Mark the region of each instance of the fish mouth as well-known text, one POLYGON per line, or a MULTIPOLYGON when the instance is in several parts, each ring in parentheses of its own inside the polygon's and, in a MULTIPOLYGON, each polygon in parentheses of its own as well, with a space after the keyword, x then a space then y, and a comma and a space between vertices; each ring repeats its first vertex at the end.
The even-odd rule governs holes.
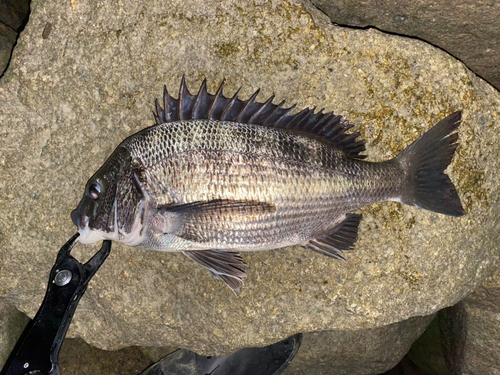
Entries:
POLYGON ((73 222, 77 227, 79 229, 88 225, 88 216, 84 215, 80 215, 76 209, 71 212, 71 219, 73 222))
POLYGON ((78 207, 70 213, 71 219, 78 229, 80 235, 78 239, 81 244, 92 244, 104 240, 111 240, 121 242, 130 246, 136 246, 143 242, 145 234, 143 219, 142 217, 146 207, 144 202, 140 203, 139 212, 132 225, 130 231, 125 233, 119 230, 118 211, 116 199, 113 208, 113 215, 111 215, 112 224, 108 228, 110 231, 101 230, 90 227, 90 217, 82 213, 81 212, 78 207))
POLYGON ((78 241, 83 244, 91 244, 107 239, 114 239, 105 233, 97 230, 91 229, 89 226, 89 219, 88 215, 80 214, 76 209, 71 212, 71 218, 73 222, 77 227, 80 234, 78 241))

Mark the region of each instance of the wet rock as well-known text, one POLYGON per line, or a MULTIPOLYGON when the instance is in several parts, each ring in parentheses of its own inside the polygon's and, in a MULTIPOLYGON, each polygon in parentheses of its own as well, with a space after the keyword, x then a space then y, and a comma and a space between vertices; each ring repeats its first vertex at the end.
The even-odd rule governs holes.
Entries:
MULTIPOLYGON (((488 277, 498 260, 497 241, 499 209, 498 139, 499 93, 449 55, 425 43, 370 30, 354 30, 333 26, 325 16, 302 2, 172 1, 168 7, 153 1, 112 3, 48 2, 33 0, 30 23, 22 34, 10 68, 0 82, 0 191, 0 296, 8 295, 18 308, 33 317, 44 295, 47 277, 59 248, 76 231, 68 216, 81 197, 85 182, 125 137, 152 124, 153 99, 160 96, 164 82, 174 92, 184 73, 193 92, 206 76, 212 93, 225 76, 229 95, 243 84, 242 97, 262 86, 262 99, 271 94, 301 107, 316 105, 346 116, 367 141, 369 160, 390 159, 445 115, 460 109, 463 113, 459 147, 449 171, 468 214, 461 218, 452 218, 393 203, 376 204, 360 211, 364 216, 355 250, 346 254, 347 262, 341 262, 298 248, 244 254, 248 277, 240 295, 235 295, 219 281, 180 254, 162 253, 115 245, 108 259, 93 279, 74 316, 68 336, 79 336, 99 348, 114 349, 132 345, 182 347, 204 354, 230 353, 242 347, 265 346, 299 332, 372 329, 431 314, 460 300, 488 277), (41 33, 48 21, 54 26, 48 40, 41 33)), ((77 245, 73 254, 84 262, 99 247, 77 245)))
POLYGON ((329 0, 312 0, 312 3, 326 13, 334 23, 358 27, 375 27, 381 30, 403 35, 416 37, 438 46, 462 61, 477 74, 487 80, 498 89, 500 89, 500 74, 497 57, 500 53, 500 3, 486 0, 474 1, 464 0, 454 1, 451 7, 449 1, 443 0, 437 0, 421 2, 403 2, 395 0, 380 2, 375 1, 329 0))

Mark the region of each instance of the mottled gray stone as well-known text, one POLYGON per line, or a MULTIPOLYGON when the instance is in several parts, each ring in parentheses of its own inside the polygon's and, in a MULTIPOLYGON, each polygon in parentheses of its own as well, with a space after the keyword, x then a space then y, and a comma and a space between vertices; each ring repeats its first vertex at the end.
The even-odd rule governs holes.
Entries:
POLYGON ((477 74, 481 76, 500 90, 500 69, 498 57, 500 53, 500 2, 485 0, 456 0, 406 1, 390 0, 386 1, 368 0, 312 0, 312 3, 325 12, 334 23, 358 27, 366 27, 371 26, 386 31, 401 35, 414 36, 438 46, 458 58, 477 74))
POLYGON ((500 375, 500 266, 493 275, 484 281, 482 285, 458 304, 440 312, 440 321, 447 365, 451 375, 500 375))
MULTIPOLYGON (((486 278, 498 262, 497 242, 499 206, 498 142, 499 94, 455 59, 428 44, 371 30, 354 30, 337 27, 315 9, 296 1, 172 1, 169 6, 153 1, 54 2, 34 0, 29 24, 22 34, 9 70, 0 82, 0 250, 0 296, 7 296, 18 308, 33 317, 45 293, 47 277, 59 247, 76 231, 68 216, 79 200, 85 183, 122 139, 152 123, 153 98, 160 96, 164 82, 173 92, 185 73, 190 90, 196 90, 205 76, 212 92, 226 76, 228 95, 243 84, 242 97, 262 86, 263 97, 273 94, 301 107, 315 104, 346 116, 367 141, 370 161, 391 158, 436 122, 456 109, 464 110, 457 154, 448 171, 458 190, 468 215, 452 218, 393 203, 377 204, 359 211, 364 214, 356 249, 348 254, 344 263, 298 248, 244 254, 249 278, 238 296, 204 270, 181 255, 155 252, 114 245, 110 256, 93 279, 74 316, 68 336, 78 336, 101 348, 114 349, 132 345, 182 347, 204 354, 228 353, 243 347, 268 345, 298 332, 368 329, 392 324, 417 316, 427 316, 462 299, 486 278), (55 26, 48 40, 40 34, 47 21, 55 26)), ((87 260, 98 248, 78 245, 74 252, 78 259, 87 260)))
POLYGON ((373 375, 380 374, 391 369, 397 365, 410 348, 413 342, 422 334, 434 317, 432 316, 416 317, 387 326, 351 331, 336 330, 305 334, 298 354, 284 373, 284 375, 363 375, 368 374, 373 375))
POLYGON ((11 352, 14 346, 29 320, 27 316, 19 311, 2 298, 0 298, 0 369, 1 369, 11 352))

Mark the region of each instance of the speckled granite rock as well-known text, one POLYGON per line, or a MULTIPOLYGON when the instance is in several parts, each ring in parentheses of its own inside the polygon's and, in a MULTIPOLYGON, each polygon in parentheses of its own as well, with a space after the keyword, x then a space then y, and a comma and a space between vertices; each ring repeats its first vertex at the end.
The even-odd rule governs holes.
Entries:
MULTIPOLYGON (((498 147, 499 94, 455 59, 425 43, 368 30, 352 30, 333 26, 323 14, 299 2, 173 1, 167 6, 153 1, 89 2, 64 2, 32 1, 32 17, 16 48, 10 68, 0 83, 0 164, 3 177, 0 181, 0 296, 5 296, 32 317, 44 295, 47 277, 59 247, 76 231, 68 216, 79 200, 84 184, 123 138, 153 123, 151 109, 165 82, 174 91, 184 73, 192 91, 207 77, 212 92, 226 76, 228 93, 243 85, 243 96, 262 86, 264 97, 274 92, 278 98, 301 106, 316 105, 346 116, 366 138, 370 160, 383 160, 395 155, 441 118, 458 109, 463 109, 460 145, 448 173, 456 184, 468 215, 456 219, 393 203, 378 204, 361 210, 364 216, 356 249, 347 255, 347 264, 296 247, 243 255, 249 265, 247 282, 238 296, 182 255, 161 253, 114 245, 110 256, 94 278, 75 315, 69 333, 102 348, 113 349, 131 345, 185 347, 206 355, 230 352, 242 347, 267 345, 299 332, 367 329, 391 324, 416 316, 429 315, 460 300, 482 282, 498 260, 496 237, 498 230, 498 147), (41 32, 48 21, 55 26, 48 39, 42 39, 41 32)), ((78 245, 74 252, 79 259, 87 259, 97 248, 78 245)))
POLYGON ((500 266, 493 275, 484 281, 482 285, 457 305, 440 312, 440 322, 448 368, 451 374, 462 375, 476 375, 481 374, 500 375, 500 266))
POLYGON ((477 74, 483 77, 500 90, 500 71, 498 67, 498 56, 500 52, 500 3, 487 0, 455 0, 451 2, 446 0, 418 1, 414 2, 393 0, 386 1, 328 0, 312 0, 312 3, 326 13, 334 23, 358 27, 375 27, 381 30, 403 35, 416 37, 436 45, 458 58, 477 74))
POLYGON ((4 299, 0 298, 0 369, 2 368, 22 332, 29 320, 27 316, 8 304, 4 299))

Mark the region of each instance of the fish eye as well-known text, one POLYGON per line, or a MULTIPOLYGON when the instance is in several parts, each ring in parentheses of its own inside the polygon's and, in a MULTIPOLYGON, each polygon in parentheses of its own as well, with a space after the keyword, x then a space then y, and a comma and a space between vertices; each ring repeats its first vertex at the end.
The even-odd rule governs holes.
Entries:
POLYGON ((101 187, 98 182, 97 183, 96 181, 92 183, 89 188, 89 194, 90 196, 93 200, 97 200, 99 198, 101 191, 101 187))

